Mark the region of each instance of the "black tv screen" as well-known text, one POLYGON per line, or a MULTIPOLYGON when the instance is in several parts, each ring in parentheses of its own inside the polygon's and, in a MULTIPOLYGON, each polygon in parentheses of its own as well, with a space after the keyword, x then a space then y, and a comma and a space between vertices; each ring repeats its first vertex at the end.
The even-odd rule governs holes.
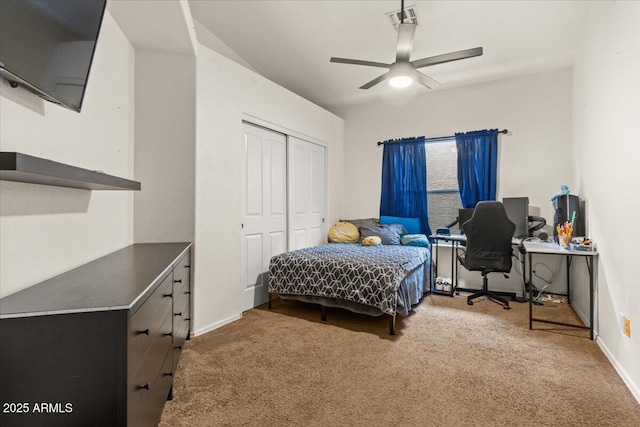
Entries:
POLYGON ((20 84, 45 99, 75 111, 80 112, 97 40, 106 6, 106 0, 0 0, 0 75, 8 80, 14 86, 20 84))

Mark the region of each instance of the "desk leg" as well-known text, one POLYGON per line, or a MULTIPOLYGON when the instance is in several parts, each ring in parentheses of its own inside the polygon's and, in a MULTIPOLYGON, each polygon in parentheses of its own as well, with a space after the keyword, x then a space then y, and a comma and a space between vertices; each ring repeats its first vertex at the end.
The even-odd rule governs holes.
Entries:
POLYGON ((452 290, 454 294, 456 294, 458 286, 458 270, 457 253, 459 242, 455 241, 453 247, 452 245, 453 257, 452 263, 453 262, 452 268, 453 270, 453 265, 455 265, 455 281, 452 290))
POLYGON ((570 269, 571 265, 572 257, 573 256, 569 255, 567 256, 566 257, 566 265, 567 271, 566 275, 567 279, 567 292, 568 304, 571 305, 571 299, 570 282, 571 284, 570 277, 570 269))
POLYGON ((594 338, 594 292, 593 263, 593 258, 586 256, 585 259, 589 273, 589 283, 590 305, 590 326, 589 324, 590 332, 590 339, 593 340, 594 338))
POLYGON ((436 247, 435 260, 435 277, 438 277, 438 261, 439 245, 438 240, 435 240, 434 242, 436 247))
POLYGON ((531 277, 532 279, 532 254, 530 253, 524 255, 526 259, 528 255, 529 266, 528 273, 530 278, 524 282, 528 284, 527 285, 529 296, 529 329, 531 330, 533 329, 532 325, 533 325, 532 317, 533 301, 532 289, 533 287, 531 277))

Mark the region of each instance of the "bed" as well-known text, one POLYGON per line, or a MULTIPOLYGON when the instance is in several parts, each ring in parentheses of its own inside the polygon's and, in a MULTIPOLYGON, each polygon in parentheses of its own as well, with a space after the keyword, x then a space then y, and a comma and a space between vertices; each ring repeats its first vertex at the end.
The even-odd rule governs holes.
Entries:
POLYGON ((418 303, 424 294, 431 289, 432 275, 430 249, 423 247, 392 245, 363 246, 356 243, 330 243, 322 245, 288 252, 272 257, 269 269, 269 308, 272 309, 272 295, 277 294, 282 300, 293 299, 322 305, 322 320, 326 320, 326 307, 336 307, 371 316, 389 315, 389 330, 391 335, 395 335, 395 315, 399 314, 406 317, 414 305, 418 303))

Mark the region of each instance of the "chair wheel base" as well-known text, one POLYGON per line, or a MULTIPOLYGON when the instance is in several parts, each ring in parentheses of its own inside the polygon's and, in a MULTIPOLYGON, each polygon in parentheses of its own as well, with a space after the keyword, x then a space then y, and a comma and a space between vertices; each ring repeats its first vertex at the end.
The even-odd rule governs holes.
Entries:
POLYGON ((467 302, 468 305, 473 305, 473 301, 469 300, 467 302))
POLYGON ((504 308, 502 309, 509 310, 510 308, 510 307, 506 305, 502 307, 504 308))

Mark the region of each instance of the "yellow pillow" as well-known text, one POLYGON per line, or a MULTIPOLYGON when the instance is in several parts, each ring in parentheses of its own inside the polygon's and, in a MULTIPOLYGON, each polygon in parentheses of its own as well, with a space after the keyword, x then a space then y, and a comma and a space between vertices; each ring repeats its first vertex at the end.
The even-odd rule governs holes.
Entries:
POLYGON ((358 228, 354 225, 350 223, 346 222, 339 222, 330 228, 328 235, 329 242, 350 243, 357 243, 359 239, 360 235, 358 228))
POLYGON ((381 238, 378 236, 368 236, 362 240, 362 245, 365 246, 373 246, 381 244, 382 242, 381 238))

